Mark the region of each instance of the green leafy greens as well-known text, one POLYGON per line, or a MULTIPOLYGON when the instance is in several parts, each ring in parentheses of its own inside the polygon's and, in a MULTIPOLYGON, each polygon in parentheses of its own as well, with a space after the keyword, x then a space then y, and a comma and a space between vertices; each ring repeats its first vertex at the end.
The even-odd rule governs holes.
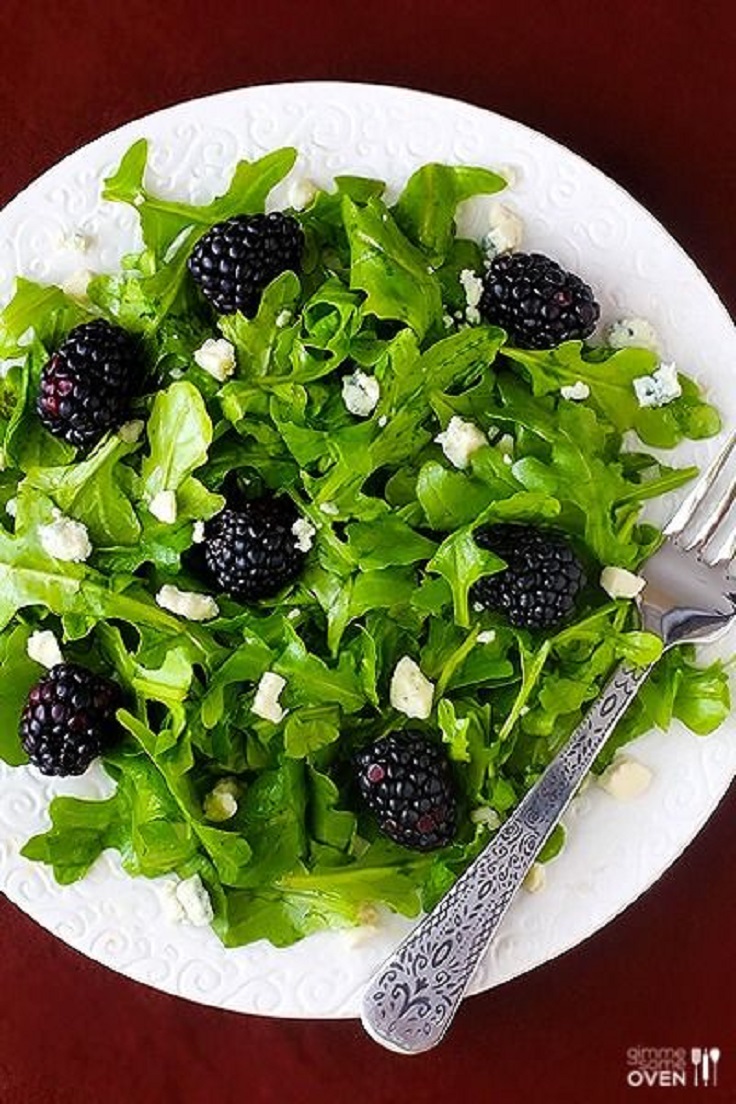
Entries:
MULTIPOLYGON (((29 635, 40 626, 63 636, 65 655, 115 677, 125 692, 120 741, 102 760, 116 791, 103 802, 62 795, 50 803, 50 829, 25 844, 24 855, 49 864, 61 884, 83 877, 103 850, 113 847, 132 876, 200 875, 214 905, 214 928, 227 947, 265 938, 282 947, 322 928, 362 923, 381 905, 410 916, 438 900, 556 754, 619 658, 657 666, 595 767, 603 770, 621 743, 676 716, 701 736, 716 728, 731 707, 723 665, 700 669, 687 649, 659 657, 658 640, 639 630, 629 604, 608 601, 593 583, 605 563, 634 569, 659 545, 660 532, 640 518, 643 502, 682 486, 695 472, 622 447, 625 432, 662 449, 718 431, 718 415, 681 374, 682 396, 666 407, 641 410, 631 385, 656 365, 648 351, 595 349, 574 341, 541 353, 512 348, 502 330, 487 324, 457 325, 451 315, 465 304, 459 274, 482 265, 478 243, 456 237, 457 204, 504 188, 504 178, 484 168, 430 164, 417 169, 391 207, 378 180, 345 176, 298 213, 308 243, 301 273, 285 272, 265 288, 256 317, 214 315, 192 285, 185 262, 197 239, 222 218, 263 211, 271 190, 292 170, 297 151, 285 148, 237 165, 227 192, 201 207, 161 198, 146 183, 148 144, 133 144, 104 186, 103 198, 135 209, 144 246, 114 274, 94 277, 84 307, 58 289, 21 279, 0 320, 0 755, 12 767, 26 762, 17 733, 22 704, 42 669, 26 654, 29 635), (420 727, 447 746, 462 801, 456 842, 432 855, 416 855, 383 838, 355 799, 350 760, 354 749, 406 723, 388 704, 392 670, 407 654, 434 684, 434 710, 420 727), (317 533, 302 578, 280 598, 248 607, 217 595, 218 616, 201 624, 169 613, 155 601, 163 584, 204 591, 191 557, 198 526, 221 510, 226 476, 249 488, 287 493, 317 533), (73 325, 100 314, 142 337, 152 385, 135 412, 144 432, 112 432, 87 456, 50 437, 35 414, 35 396, 44 362, 73 325), (565 530, 589 564, 591 581, 577 620, 547 637, 513 629, 499 616, 472 608, 472 583, 506 566, 473 539, 479 524, 503 520, 552 525, 565 530), (86 526, 94 550, 86 562, 59 561, 45 552, 39 532, 60 513, 86 526), (435 439, 454 416, 472 421, 487 437, 463 469, 451 466, 435 439), (381 391, 375 410, 359 419, 341 401, 342 378, 358 368, 376 377, 381 391), (232 378, 220 383, 198 365, 193 354, 208 337, 229 340, 237 361, 232 378), (280 723, 253 713, 256 686, 267 671, 284 679, 280 723), (235 813, 224 820, 208 815, 219 782, 237 794, 235 813), (580 381, 589 386, 589 400, 570 403, 559 390, 580 381), (154 506, 163 494, 176 504, 175 519, 163 522, 154 506)), ((539 858, 552 859, 565 840, 558 831, 539 858)))

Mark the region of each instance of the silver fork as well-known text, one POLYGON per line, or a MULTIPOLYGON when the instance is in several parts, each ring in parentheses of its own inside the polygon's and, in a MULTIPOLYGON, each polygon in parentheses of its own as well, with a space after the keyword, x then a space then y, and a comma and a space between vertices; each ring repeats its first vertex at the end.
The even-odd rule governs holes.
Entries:
MULTIPOLYGON (((619 719, 630 705, 651 669, 620 665, 566 745, 485 848, 430 915, 424 918, 376 973, 365 991, 362 1008, 362 1024, 376 1042, 407 1055, 432 1049, 446 1033, 479 962, 528 871, 619 719)), ((637 600, 643 628, 660 636, 665 650, 681 643, 709 643, 724 633, 736 618, 736 582, 729 577, 729 567, 736 551, 736 522, 724 525, 736 499, 736 479, 719 489, 736 444, 735 434, 684 500, 664 530, 667 539, 641 570, 647 584, 637 600)))

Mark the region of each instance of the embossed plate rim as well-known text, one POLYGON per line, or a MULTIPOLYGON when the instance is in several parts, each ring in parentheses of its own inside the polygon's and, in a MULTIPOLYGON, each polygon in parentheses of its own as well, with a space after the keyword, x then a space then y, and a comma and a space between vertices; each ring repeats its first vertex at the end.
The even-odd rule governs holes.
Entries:
MULTIPOLYGON (((264 151, 297 135, 306 117, 307 141, 299 141, 302 165, 323 182, 348 165, 355 171, 377 169, 387 179, 393 164, 397 183, 411 166, 433 157, 498 164, 521 162, 521 184, 507 198, 529 219, 530 245, 556 253, 565 264, 581 263, 584 274, 606 280, 603 297, 606 314, 636 309, 651 316, 679 360, 697 364, 696 373, 712 383, 736 351, 736 336, 725 309, 698 269, 660 224, 621 188, 582 158, 528 127, 469 104, 403 88, 345 82, 306 82, 239 89, 179 104, 128 123, 69 155, 19 194, 0 215, 0 293, 7 297, 9 274, 17 269, 45 278, 62 278, 86 262, 66 254, 38 259, 57 231, 67 233, 89 216, 101 228, 99 249, 85 259, 90 268, 112 268, 121 250, 131 248, 132 213, 96 202, 101 166, 109 167, 131 140, 147 132, 153 137, 153 179, 179 193, 185 185, 202 198, 214 191, 238 153, 264 151), (622 244, 616 233, 633 234, 626 284, 608 278, 622 244), (178 181, 172 152, 190 129, 191 139, 179 167, 192 157, 190 178, 178 181)), ((0 766, 0 889, 35 919, 78 950, 132 978, 209 1005, 261 1014, 320 1018, 356 1015, 362 984, 409 925, 398 918, 388 917, 379 932, 355 946, 352 934, 322 933, 282 952, 263 944, 226 952, 209 931, 170 926, 163 916, 160 890, 155 883, 128 879, 108 854, 77 887, 57 888, 44 869, 19 859, 16 847, 41 824, 49 794, 56 790, 90 795, 106 791, 99 772, 83 780, 52 784, 28 768, 15 771, 0 766)), ((597 789, 578 798, 567 819, 572 827, 564 855, 549 867, 548 887, 541 896, 524 895, 515 903, 475 983, 478 992, 554 958, 605 925, 655 881, 699 831, 736 773, 733 720, 704 742, 675 726, 669 734, 650 734, 632 745, 631 752, 657 770, 651 793, 629 806, 617 805, 597 789), (622 836, 621 849, 601 841, 622 836)), ((716 393, 732 424, 736 417, 736 398, 716 393)), ((465 214, 476 231, 484 208, 465 214)), ((700 460, 714 450, 710 444, 690 450, 700 460)))

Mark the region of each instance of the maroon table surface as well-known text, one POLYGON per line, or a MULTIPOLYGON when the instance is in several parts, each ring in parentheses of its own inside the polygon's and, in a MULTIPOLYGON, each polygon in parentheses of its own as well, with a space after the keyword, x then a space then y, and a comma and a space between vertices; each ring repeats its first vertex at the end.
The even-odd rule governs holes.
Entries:
MULTIPOLYGON (((657 215, 695 258, 732 310, 735 305, 736 152, 736 13, 730 0, 619 0, 615 3, 470 0, 313 1, 228 4, 218 0, 35 3, 31 0, 3 0, 0 10, 1 203, 78 145, 134 117, 191 97, 248 84, 320 78, 396 83, 458 97, 511 116, 555 137, 606 170, 657 215)), ((718 1046, 722 1052, 719 1088, 669 1089, 676 1100, 736 1100, 736 892, 732 825, 736 796, 732 792, 695 843, 654 888, 611 926, 563 957, 495 991, 467 1001, 445 1046, 413 1061, 385 1053, 366 1039, 357 1024, 266 1020, 204 1008, 147 989, 82 958, 0 899, 0 1104, 175 1104, 205 1101, 386 1104, 449 1099, 553 1104, 671 1098, 665 1089, 626 1086, 628 1047, 718 1046)))

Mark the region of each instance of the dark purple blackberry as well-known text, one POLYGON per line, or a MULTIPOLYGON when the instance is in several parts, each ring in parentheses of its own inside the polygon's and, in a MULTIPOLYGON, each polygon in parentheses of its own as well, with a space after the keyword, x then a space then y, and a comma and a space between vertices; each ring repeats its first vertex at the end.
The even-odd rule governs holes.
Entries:
POLYGON ((419 732, 403 731, 390 734, 358 752, 355 759, 359 790, 368 808, 375 817, 382 832, 400 845, 417 851, 428 851, 450 844, 456 831, 457 804, 451 768, 443 746, 433 742, 419 732))
POLYGON ((542 254, 502 253, 492 261, 483 278, 484 288, 478 309, 483 319, 506 330, 512 343, 522 348, 547 349, 571 339, 584 339, 592 333, 600 316, 600 309, 589 286, 576 275, 566 272, 559 264, 542 254))
POLYGON ((71 663, 63 663, 52 668, 30 691, 21 717, 20 728, 21 742, 31 761, 44 775, 81 775, 105 747, 114 742, 119 730, 114 714, 120 702, 120 690, 116 683, 97 675, 85 667, 71 663))
POLYGON ((203 550, 206 569, 220 590, 239 600, 252 601, 272 596, 298 576, 304 564, 306 553, 299 548, 299 539, 293 530, 300 517, 290 499, 269 496, 241 503, 237 509, 227 508, 206 523, 203 550))
POLYGON ((487 608, 503 612, 513 626, 525 628, 548 628, 558 625, 574 612, 577 599, 585 583, 583 567, 569 543, 561 534, 520 524, 496 524, 479 528, 474 535, 476 543, 482 548, 494 552, 506 562, 507 568, 498 573, 478 580, 472 590, 472 599, 487 608))
POLYGON ((228 314, 239 311, 252 318, 257 312, 263 290, 276 276, 287 270, 299 271, 304 245, 304 235, 299 223, 293 218, 280 212, 268 214, 244 215, 235 216, 215 225, 196 244, 188 260, 188 266, 193 278, 204 295, 219 313, 228 314))
POLYGON ((78 447, 87 448, 97 443, 106 431, 119 427, 128 417, 131 397, 140 389, 143 377, 141 350, 135 338, 124 330, 100 318, 75 327, 43 368, 37 402, 37 411, 43 423, 51 433, 78 447))

